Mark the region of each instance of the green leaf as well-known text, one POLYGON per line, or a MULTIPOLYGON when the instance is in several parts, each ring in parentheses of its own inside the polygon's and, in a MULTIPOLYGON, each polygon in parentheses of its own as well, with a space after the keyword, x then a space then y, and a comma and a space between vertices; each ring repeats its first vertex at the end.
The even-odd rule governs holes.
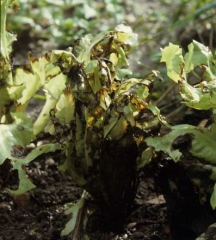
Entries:
POLYGON ((184 102, 190 105, 196 106, 195 105, 195 104, 198 105, 200 104, 200 99, 203 95, 202 91, 198 88, 195 88, 191 86, 191 85, 184 81, 180 82, 179 83, 179 91, 183 99, 187 101, 188 102, 184 102))
POLYGON ((117 79, 124 79, 127 75, 127 77, 131 75, 132 75, 132 70, 128 68, 129 69, 125 68, 127 69, 121 68, 123 69, 118 68, 117 67, 116 72, 117 79))
POLYGON ((216 208, 216 183, 214 186, 214 189, 210 199, 210 203, 214 211, 216 208))
POLYGON ((210 130, 206 128, 202 127, 196 127, 189 125, 178 125, 171 128, 171 131, 163 136, 151 137, 147 138, 146 141, 147 145, 150 146, 154 147, 156 151, 162 151, 169 154, 170 157, 175 161, 177 161, 181 159, 182 153, 177 149, 173 150, 173 144, 177 137, 182 136, 186 134, 190 134, 192 137, 192 143, 190 149, 189 147, 189 152, 194 156, 201 159, 205 159, 205 161, 215 164, 216 162, 215 156, 216 154, 216 137, 215 132, 216 124, 214 123, 211 128, 210 130))
POLYGON ((114 42, 113 41, 113 46, 116 51, 118 54, 118 62, 117 66, 120 68, 124 67, 129 65, 124 49, 114 42))
POLYGON ((46 55, 39 58, 40 59, 35 59, 30 56, 30 60, 31 66, 29 66, 29 71, 25 68, 20 67, 16 69, 15 74, 14 80, 14 84, 20 85, 19 89, 23 89, 22 96, 19 96, 21 92, 16 91, 17 100, 19 104, 24 104, 29 101, 42 86, 54 97, 57 99, 64 88, 65 88, 66 76, 62 74, 60 69, 58 66, 54 66, 51 62, 48 61, 48 57, 46 55), (57 83, 58 89, 56 86, 57 83), (17 92, 19 93, 18 96, 17 92))
POLYGON ((186 79, 185 74, 183 77, 182 74, 182 73, 184 65, 184 60, 182 54, 182 49, 177 45, 175 45, 171 43, 169 43, 169 46, 168 46, 163 49, 161 49, 162 55, 161 62, 166 62, 167 72, 168 77, 174 81, 174 82, 178 83, 178 81, 184 77, 185 81, 186 79))
POLYGON ((15 84, 19 84, 20 86, 20 91, 22 88, 22 94, 21 96, 17 95, 19 98, 17 99, 19 104, 24 104, 39 90, 43 83, 42 84, 39 78, 38 80, 38 77, 29 71, 28 72, 25 70, 21 68, 18 68, 17 70, 16 68, 14 80, 15 84))
POLYGON ((65 147, 66 160, 64 157, 64 163, 62 164, 58 167, 60 171, 67 171, 73 178, 76 183, 80 186, 84 186, 87 182, 85 178, 83 176, 83 171, 86 169, 77 168, 75 167, 78 159, 79 160, 80 160, 79 155, 77 157, 75 154, 75 146, 76 148, 76 152, 77 150, 82 157, 83 153, 84 143, 83 139, 76 141, 76 147, 75 144, 72 142, 67 142, 66 149, 65 147))
POLYGON ((53 77, 47 81, 44 85, 44 91, 50 95, 53 99, 57 100, 62 93, 63 91, 66 87, 66 83, 67 77, 63 73, 59 73, 59 74, 53 77), (59 87, 56 87, 57 86, 59 87))
POLYGON ((11 98, 10 98, 11 96, 9 92, 12 89, 9 86, 7 87, 0 87, 0 94, 1 98, 0 103, 0 123, 4 123, 5 113, 4 111, 5 105, 9 104, 11 102, 11 98))
POLYGON ((157 119, 166 127, 171 127, 169 123, 167 123, 164 117, 160 114, 160 110, 150 101, 148 107, 154 115, 155 116, 157 116, 157 119))
POLYGON ((19 186, 17 190, 10 190, 9 188, 9 192, 10 192, 15 195, 23 194, 24 193, 36 187, 29 179, 26 175, 25 171, 21 168, 18 169, 19 182, 19 186))
MULTIPOLYGON (((51 72, 48 67, 50 67, 51 66, 47 66, 47 77, 49 77, 49 78, 44 85, 44 89, 46 97, 46 101, 39 115, 34 124, 34 134, 35 136, 41 132, 45 127, 49 121, 50 119, 50 110, 55 108, 55 106, 59 98, 63 91, 66 87, 67 76, 60 72, 59 74, 59 67, 54 67, 51 72)), ((55 56, 52 52, 51 56, 53 61, 55 61, 56 54, 55 56)), ((69 57, 65 54, 64 55, 65 57, 69 57)), ((58 53, 61 54, 61 52, 58 53)))
POLYGON ((9 56, 12 50, 12 43, 15 39, 16 41, 16 35, 13 34, 6 31, 6 20, 8 8, 13 7, 16 11, 19 7, 19 1, 17 0, 1 0, 1 10, 0 35, 0 52, 2 57, 6 59, 7 64, 8 63, 10 62, 10 58, 9 56))
POLYGON ((99 69, 98 63, 95 63, 98 61, 91 61, 91 67, 89 63, 88 65, 89 66, 87 66, 90 71, 90 67, 92 68, 93 74, 90 75, 89 81, 88 81, 91 88, 94 94, 95 94, 99 91, 101 87, 101 83, 99 77, 100 77, 99 74, 100 67, 99 69))
POLYGON ((95 71, 93 70, 98 67, 98 60, 91 60, 88 64, 85 69, 86 74, 88 74, 95 71))
POLYGON ((174 161, 178 161, 181 158, 182 154, 178 151, 180 150, 174 150, 172 147, 173 142, 180 134, 181 136, 181 131, 182 130, 178 129, 180 131, 176 133, 176 131, 171 131, 170 133, 163 136, 153 137, 148 137, 146 140, 147 145, 153 147, 154 147, 155 151, 162 151, 168 154, 174 161))
POLYGON ((24 165, 29 163, 35 159, 39 156, 43 154, 51 152, 55 152, 57 150, 62 150, 62 148, 60 144, 58 143, 49 143, 37 147, 29 153, 28 154, 27 156, 20 158, 11 157, 12 162, 11 162, 14 168, 15 169, 19 169, 20 166, 24 165))
POLYGON ((179 86, 179 92, 184 101, 182 102, 189 107, 197 109, 203 109, 205 110, 213 108, 214 110, 216 107, 216 75, 215 77, 216 70, 215 65, 216 61, 213 56, 213 55, 209 49, 200 43, 193 41, 188 47, 189 51, 185 56, 185 61, 183 58, 181 49, 176 45, 171 44, 167 47, 162 50, 162 57, 161 61, 166 62, 167 68, 167 73, 170 78, 176 82, 179 86), (195 86, 188 84, 186 80, 186 74, 190 73, 195 67, 199 67, 203 69, 201 77, 201 82, 195 86))
POLYGON ((47 144, 37 147, 28 154, 27 156, 19 158, 14 157, 10 157, 13 168, 18 170, 19 180, 20 181, 18 189, 14 191, 12 190, 9 191, 13 194, 22 194, 30 190, 36 186, 31 182, 31 181, 26 175, 25 171, 23 169, 23 165, 30 163, 32 161, 42 154, 56 151, 62 149, 62 147, 58 144, 47 144))
POLYGON ((80 226, 82 223, 80 219, 81 219, 81 217, 85 202, 85 197, 81 197, 79 201, 74 205, 70 208, 65 211, 66 216, 67 215, 71 214, 71 218, 70 219, 66 224, 65 228, 62 230, 61 235, 62 236, 66 236, 70 234, 73 236, 73 239, 77 239, 76 236, 78 233, 79 235, 79 230, 80 226))
POLYGON ((208 47, 206 47, 202 44, 194 40, 193 41, 192 43, 188 45, 188 51, 185 56, 185 66, 184 68, 186 73, 188 73, 193 70, 196 66, 203 65, 204 65, 208 66, 210 61, 212 58, 212 54, 208 47))
POLYGON ((215 109, 216 107, 216 80, 213 80, 208 82, 204 81, 194 87, 193 87, 186 83, 179 83, 179 91, 184 100, 187 100, 183 103, 188 106, 197 109, 211 109, 211 108, 215 109))
POLYGON ((29 144, 33 137, 33 133, 32 128, 33 124, 31 119, 27 117, 26 117, 24 113, 11 113, 12 117, 14 118, 14 122, 11 124, 0 124, 0 143, 1 147, 0 156, 0 164, 2 164, 6 158, 11 159, 11 153, 13 149, 13 146, 20 146, 24 148, 27 144, 29 144))
POLYGON ((81 38, 81 42, 79 48, 79 54, 77 58, 80 63, 85 62, 86 65, 88 65, 90 61, 91 57, 91 51, 94 46, 103 40, 109 37, 109 35, 105 35, 104 33, 101 33, 93 37, 90 34, 85 36, 86 37, 81 38))
MULTIPOLYGON (((11 62, 10 55, 12 51, 12 44, 16 39, 16 35, 11 33, 7 30, 6 21, 8 8, 12 8, 16 11, 19 7, 19 1, 17 0, 1 0, 0 11, 1 11, 0 18, 0 78, 1 88, 4 83, 6 83, 12 85, 13 81, 11 62)), ((1 115, 0 113, 0 119, 2 114, 1 115)))
POLYGON ((0 124, 0 142, 1 146, 0 157, 0 164, 2 164, 5 159, 10 159, 12 164, 13 168, 18 170, 19 178, 20 181, 18 189, 15 191, 10 190, 12 194, 21 194, 34 188, 35 186, 27 177, 23 169, 23 165, 27 164, 33 160, 40 155, 46 153, 55 151, 62 148, 59 144, 48 144, 40 146, 31 151, 26 157, 24 152, 21 151, 26 149, 25 148, 30 142, 33 138, 33 131, 32 127, 33 127, 32 121, 30 118, 26 117, 24 113, 10 113, 15 121, 11 124, 0 124), (20 147, 23 148, 20 151, 20 147))
POLYGON ((149 147, 143 151, 140 158, 137 161, 137 168, 140 169, 144 167, 148 164, 149 164, 152 158, 153 154, 153 149, 150 147, 149 147))
POLYGON ((105 139, 106 139, 108 134, 110 133, 113 128, 116 124, 119 118, 119 116, 117 112, 116 114, 113 110, 111 114, 111 118, 110 116, 109 120, 108 124, 104 125, 103 128, 104 133, 103 131, 104 140, 105 139))

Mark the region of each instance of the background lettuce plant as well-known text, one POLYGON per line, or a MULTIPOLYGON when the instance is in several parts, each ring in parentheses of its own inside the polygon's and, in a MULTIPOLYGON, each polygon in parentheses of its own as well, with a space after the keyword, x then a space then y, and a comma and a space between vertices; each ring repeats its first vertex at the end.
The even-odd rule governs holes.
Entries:
MULTIPOLYGON (((115 0, 97 1, 97 2, 90 0, 85 1, 83 0, 75 0, 57 1, 53 2, 49 0, 39 1, 34 0, 30 2, 25 0, 20 1, 20 10, 18 14, 14 15, 10 15, 10 21, 7 26, 13 31, 17 31, 19 35, 26 34, 30 37, 37 39, 42 39, 45 41, 52 41, 59 46, 67 47, 75 40, 90 32, 93 34, 103 31, 107 31, 125 20, 125 3, 121 0, 115 0), (107 19, 111 19, 108 24, 106 23, 107 19), (49 39, 51 35, 53 39, 49 39)), ((130 1, 126 3, 128 7, 133 3, 130 1)))
MULTIPOLYGON (((170 156, 173 161, 181 163, 181 166, 184 166, 188 175, 193 183, 199 191, 200 202, 203 204, 210 196, 210 204, 214 210, 216 206, 215 197, 215 179, 215 158, 216 140, 215 135, 216 124, 215 119, 216 87, 216 60, 214 55, 208 48, 194 40, 188 47, 188 52, 184 55, 182 54, 182 50, 178 45, 170 44, 162 50, 162 56, 161 61, 166 63, 168 77, 178 85, 178 89, 182 99, 182 103, 191 108, 202 110, 212 109, 212 118, 207 127, 184 124, 169 127, 167 133, 160 136, 148 137, 146 140, 147 145, 153 148, 155 152, 163 152, 170 156), (194 85, 188 82, 188 76, 194 71, 199 72, 200 82, 194 85), (184 148, 177 144, 178 141, 182 141, 185 143, 184 148), (206 171, 206 175, 201 174, 206 171), (199 174, 203 176, 200 179, 199 174), (205 185, 207 181, 209 185, 205 185), (192 167, 189 171, 188 168, 192 167)), ((201 235, 209 239, 206 234, 201 235)), ((203 239, 202 237, 197 239, 203 239)))

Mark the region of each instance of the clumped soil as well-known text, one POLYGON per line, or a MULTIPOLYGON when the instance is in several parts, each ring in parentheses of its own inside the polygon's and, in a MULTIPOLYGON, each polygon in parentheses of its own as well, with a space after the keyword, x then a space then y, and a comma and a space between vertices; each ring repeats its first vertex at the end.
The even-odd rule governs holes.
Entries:
MULTIPOLYGON (((28 193, 18 196, 13 196, 7 189, 17 189, 18 177, 16 171, 11 171, 10 174, 1 174, 0 205, 0 240, 26 240, 31 239, 37 240, 41 239, 46 240, 51 239, 55 240, 60 239, 70 239, 67 237, 61 237, 61 232, 65 225, 68 219, 64 212, 66 203, 76 202, 82 194, 82 190, 72 181, 71 177, 58 171, 57 164, 51 156, 44 156, 36 160, 26 167, 26 172, 36 186, 36 188, 28 193)), ((111 232, 104 232, 100 227, 100 220, 92 215, 89 219, 87 226, 87 232, 90 240, 102 240, 106 239, 115 240, 125 239, 136 240, 140 239, 145 240, 170 240, 170 233, 167 218, 166 206, 162 195, 157 195, 154 185, 153 179, 148 177, 142 172, 140 175, 140 183, 133 208, 132 212, 125 226, 124 232, 118 234, 111 232)), ((2 172, 8 172, 10 166, 7 162, 1 168, 2 172)))

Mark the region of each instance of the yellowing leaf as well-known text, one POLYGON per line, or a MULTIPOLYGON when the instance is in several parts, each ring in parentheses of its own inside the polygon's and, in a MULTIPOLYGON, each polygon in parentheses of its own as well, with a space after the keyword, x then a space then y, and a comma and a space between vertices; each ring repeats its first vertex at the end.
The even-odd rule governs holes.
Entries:
MULTIPOLYGON (((178 45, 174 45, 171 43, 169 43, 169 46, 168 46, 163 49, 161 49, 162 55, 161 62, 165 62, 166 64, 167 70, 167 74, 169 77, 171 79, 177 83, 178 83, 179 80, 182 79, 182 73, 184 65, 184 60, 182 54, 182 50, 178 45)), ((184 78, 185 80, 185 76, 183 76, 184 78)))
POLYGON ((62 123, 66 124, 72 122, 70 121, 76 117, 74 117, 75 109, 75 101, 74 96, 71 90, 70 86, 69 86, 64 90, 63 94, 61 94, 59 99, 56 104, 56 112, 55 116, 56 116, 60 123, 62 123))
POLYGON ((130 51, 126 50, 127 53, 138 46, 138 35, 133 32, 131 28, 132 27, 127 26, 123 24, 119 24, 121 25, 116 26, 115 30, 118 31, 117 34, 117 36, 118 40, 124 43, 129 45, 130 47, 130 51))
MULTIPOLYGON (((50 119, 50 110, 54 108, 57 101, 57 100, 53 98, 48 94, 46 92, 46 101, 39 115, 34 123, 33 127, 35 136, 39 134, 39 133, 45 129, 45 125, 46 126, 50 119)), ((48 130, 47 130, 48 132, 50 131, 48 130)))
POLYGON ((100 80, 99 77, 99 68, 100 67, 96 66, 95 67, 93 70, 93 74, 90 75, 89 80, 89 85, 90 85, 93 92, 95 94, 100 90, 101 86, 100 80))
POLYGON ((112 61, 113 65, 116 66, 117 66, 118 62, 118 57, 116 53, 111 53, 110 56, 110 61, 112 61))
POLYGON ((124 117, 120 117, 113 127, 108 135, 108 138, 111 140, 115 141, 120 139, 126 132, 126 131, 128 124, 125 118, 124 117))

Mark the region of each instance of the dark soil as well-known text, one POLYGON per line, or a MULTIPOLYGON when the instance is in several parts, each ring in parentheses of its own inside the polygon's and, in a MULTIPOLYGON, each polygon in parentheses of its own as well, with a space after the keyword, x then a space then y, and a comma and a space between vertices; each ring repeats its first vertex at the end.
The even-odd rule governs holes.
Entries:
MULTIPOLYGON (((20 196, 14 196, 9 193, 8 189, 16 189, 18 180, 17 174, 14 170, 7 176, 1 179, 0 200, 0 239, 5 240, 22 240, 27 239, 42 240, 51 239, 55 240, 60 239, 70 239, 66 237, 61 237, 61 232, 67 221, 67 217, 64 213, 66 203, 73 203, 77 201, 81 195, 82 190, 74 184, 71 178, 58 171, 56 162, 50 157, 47 156, 36 160, 26 167, 26 171, 34 183, 37 187, 30 192, 20 196)), ((133 210, 125 226, 125 230, 120 234, 116 234, 112 232, 104 232, 100 228, 99 220, 93 216, 89 218, 87 226, 88 235, 91 240, 97 240, 108 239, 116 240, 125 239, 136 240, 140 239, 144 240, 170 240, 170 233, 167 219, 166 206, 162 195, 158 196, 154 189, 153 179, 147 177, 142 173, 140 174, 141 180, 137 194, 133 210)))

